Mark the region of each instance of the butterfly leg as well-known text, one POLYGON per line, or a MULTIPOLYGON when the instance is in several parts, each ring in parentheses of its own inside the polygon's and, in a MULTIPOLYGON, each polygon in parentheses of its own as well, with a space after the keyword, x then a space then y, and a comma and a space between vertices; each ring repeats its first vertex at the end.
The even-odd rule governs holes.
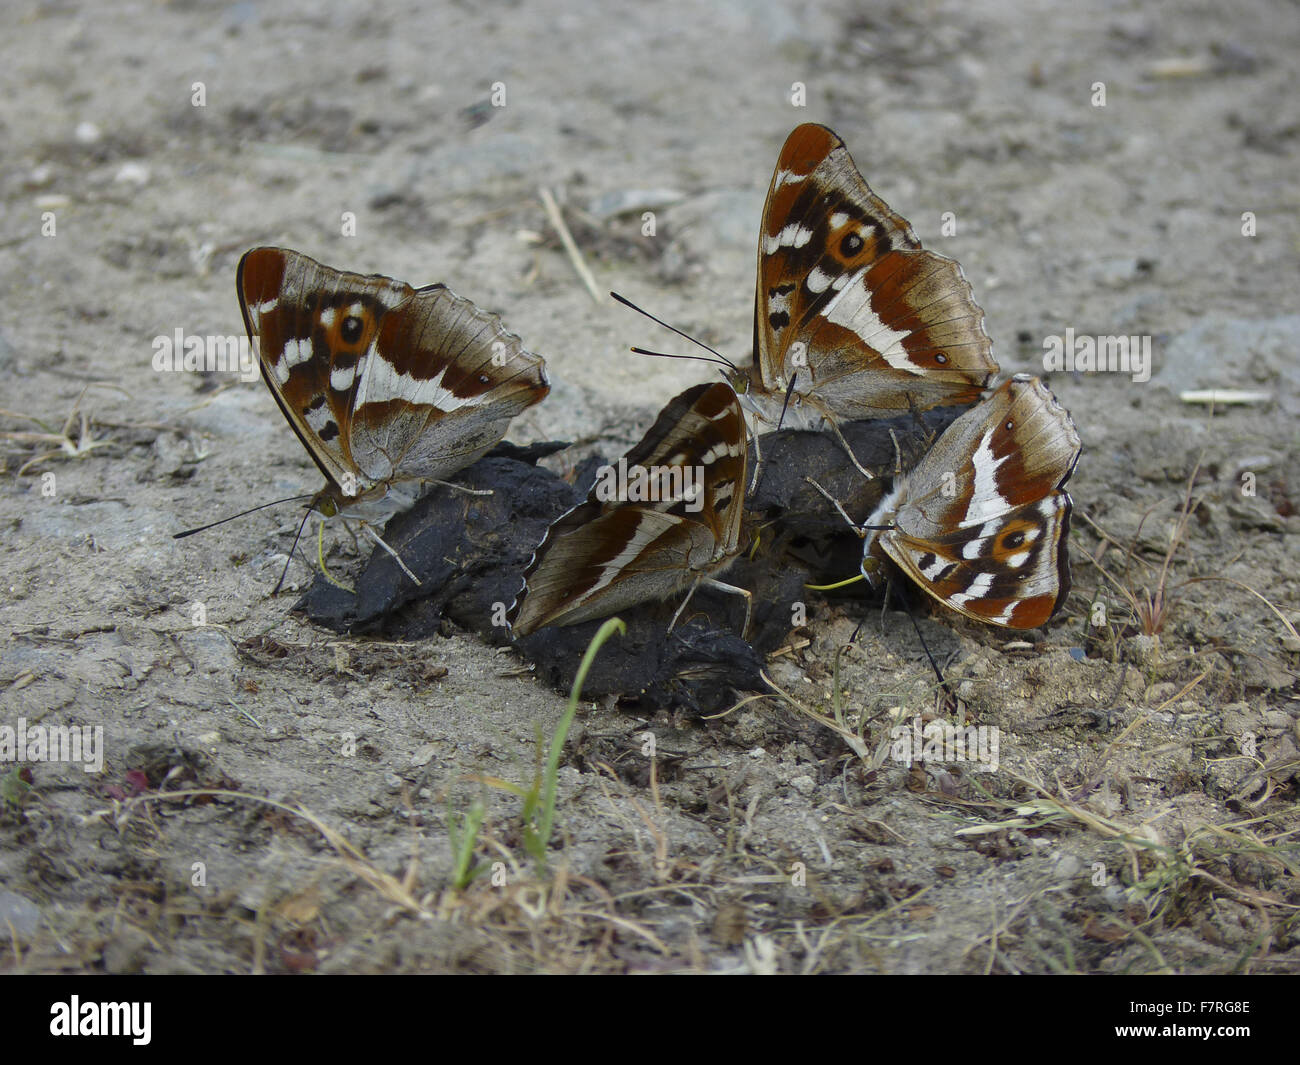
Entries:
POLYGON ((836 438, 846 453, 854 467, 868 480, 874 480, 875 476, 860 463, 848 442, 840 430, 836 421, 828 417, 827 423, 836 438))
POLYGON ((939 434, 927 424, 916 404, 914 396, 909 392, 907 396, 909 410, 916 428, 920 431, 925 443, 925 450, 929 450, 933 445, 939 434))
POLYGON ((903 598, 901 591, 896 588, 891 575, 887 571, 884 575, 884 593, 882 597, 879 624, 882 637, 886 634, 885 620, 888 610, 891 594, 896 595, 902 610, 910 616, 910 606, 903 598))
POLYGON ((894 447, 895 455, 895 464, 894 475, 896 479, 902 476, 901 449, 896 434, 891 427, 889 434, 894 447))
POLYGON ((362 529, 381 547, 393 557, 399 567, 416 585, 420 586, 421 582, 407 566, 398 553, 379 536, 367 522, 361 522, 362 529))
POLYGON ((718 580, 710 577, 706 577, 700 582, 720 591, 745 597, 745 619, 741 631, 741 639, 747 639, 752 615, 752 593, 748 590, 718 580))
POLYGON ((701 576, 695 580, 683 601, 675 613, 668 627, 666 635, 672 632, 686 607, 697 589, 701 584, 705 584, 719 591, 744 596, 746 609, 745 618, 741 633, 742 640, 747 638, 752 612, 752 593, 745 589, 705 576, 701 576))
POLYGON ((751 496, 756 492, 763 463, 762 459, 760 441, 760 434, 755 430, 751 435, 753 440, 755 455, 755 468, 749 491, 751 496))
POLYGON ((666 631, 665 635, 671 634, 684 610, 690 601, 703 578, 701 577, 694 581, 682 602, 675 613, 666 631))
MULTIPOLYGON (((344 527, 348 532, 353 544, 354 553, 359 557, 361 550, 359 541, 355 531, 352 527, 352 523, 344 521, 344 527)), ((323 530, 323 522, 322 527, 323 530)))
POLYGON ((473 496, 491 496, 494 494, 493 490, 476 490, 450 482, 436 479, 421 480, 421 484, 426 485, 431 484, 445 487, 453 491, 473 496))

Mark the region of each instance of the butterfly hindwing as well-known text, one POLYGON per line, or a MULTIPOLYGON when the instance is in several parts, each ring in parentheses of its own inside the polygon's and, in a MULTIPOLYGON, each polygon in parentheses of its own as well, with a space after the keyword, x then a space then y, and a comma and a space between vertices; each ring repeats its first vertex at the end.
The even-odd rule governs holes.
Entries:
POLYGON ((438 480, 471 463, 503 437, 511 420, 542 397, 537 393, 546 387, 538 358, 525 350, 519 337, 503 329, 499 319, 439 284, 415 291, 408 303, 382 320, 376 350, 358 370, 350 450, 359 466, 373 480, 389 480, 399 464, 407 475, 438 480))
POLYGON ((1071 589, 1066 545, 1071 507, 1069 494, 1060 490, 1037 502, 1010 510, 992 523, 948 537, 945 542, 917 541, 901 534, 884 546, 890 557, 928 594, 974 620, 1019 629, 1036 628, 1050 619, 1071 589))
POLYGON ((668 403, 644 438, 618 463, 619 469, 658 471, 667 482, 698 485, 698 491, 681 498, 636 501, 603 498, 599 481, 585 501, 553 522, 526 571, 524 589, 511 611, 511 627, 518 637, 545 626, 574 624, 679 592, 701 577, 722 571, 739 553, 747 449, 744 416, 734 391, 724 384, 694 386, 668 403))
POLYGON ((866 552, 885 554, 928 594, 973 619, 1014 628, 1032 628, 1047 622, 1068 593, 1070 585, 1067 545, 1071 500, 1064 487, 1077 462, 1082 444, 1071 417, 1038 379, 1019 374, 1003 384, 989 398, 957 419, 868 521, 871 526, 892 521, 892 528, 871 535, 866 552))
POLYGON ((712 557, 715 544, 706 527, 660 511, 645 508, 617 510, 594 517, 591 521, 551 541, 542 565, 528 575, 526 592, 511 627, 519 637, 545 625, 568 625, 611 614, 642 602, 662 598, 683 590, 696 578, 692 563, 704 566, 712 557))

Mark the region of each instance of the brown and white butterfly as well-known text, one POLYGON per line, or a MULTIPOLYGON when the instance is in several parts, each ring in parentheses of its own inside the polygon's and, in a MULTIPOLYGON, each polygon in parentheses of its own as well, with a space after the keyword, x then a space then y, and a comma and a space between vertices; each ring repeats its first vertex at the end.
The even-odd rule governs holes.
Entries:
POLYGON ((609 499, 598 481, 586 500, 553 522, 525 572, 525 585, 507 616, 515 637, 524 636, 544 626, 577 624, 707 583, 749 597, 747 592, 713 579, 735 560, 740 550, 747 444, 744 414, 733 389, 724 383, 693 386, 669 402, 642 440, 625 455, 619 470, 645 470, 650 483, 695 486, 685 492, 661 491, 659 500, 609 499))
POLYGON ((870 190, 839 137, 823 126, 805 123, 791 132, 781 152, 768 193, 760 233, 753 361, 747 381, 736 382, 745 404, 760 423, 816 430, 844 421, 892 417, 908 411, 975 402, 998 369, 983 322, 983 314, 958 263, 922 248, 910 225, 870 190))
POLYGON ((1070 587, 1067 541, 1072 501, 1064 487, 1078 460, 1082 443, 1071 417, 1039 379, 1021 373, 1004 382, 991 396, 956 419, 910 472, 900 478, 865 524, 887 528, 869 533, 864 552, 863 572, 872 580, 872 558, 891 560, 927 594, 974 620, 1016 629, 1034 628, 1046 623, 1064 601, 1070 587))
POLYGON ((499 319, 439 284, 418 289, 389 277, 341 272, 288 249, 261 247, 246 252, 238 266, 237 289, 248 334, 258 350, 262 374, 283 414, 328 482, 313 500, 313 507, 324 516, 382 501, 397 482, 440 480, 475 461, 502 439, 512 418, 547 395, 549 386, 542 358, 525 350, 519 337, 503 329, 499 319))

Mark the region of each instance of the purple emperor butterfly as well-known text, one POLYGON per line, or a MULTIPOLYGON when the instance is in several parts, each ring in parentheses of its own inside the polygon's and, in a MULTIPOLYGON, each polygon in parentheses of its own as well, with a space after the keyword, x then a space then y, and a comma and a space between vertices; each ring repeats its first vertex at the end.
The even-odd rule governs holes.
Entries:
POLYGON ((642 602, 664 598, 705 583, 748 596, 747 592, 713 579, 739 555, 747 449, 744 416, 734 390, 724 383, 694 386, 670 401, 642 440, 615 466, 603 467, 588 499, 553 522, 525 571, 525 585, 508 616, 514 634, 521 637, 547 625, 570 625, 608 615, 642 602))
POLYGON ((418 289, 389 277, 340 272, 291 250, 261 246, 246 253, 238 265, 237 287, 247 331, 257 346, 263 377, 293 430, 328 481, 312 502, 315 509, 328 517, 361 502, 379 502, 397 481, 441 479, 474 462, 502 438, 512 418, 547 395, 549 386, 542 359, 524 349, 520 338, 504 329, 498 318, 437 284, 418 289))

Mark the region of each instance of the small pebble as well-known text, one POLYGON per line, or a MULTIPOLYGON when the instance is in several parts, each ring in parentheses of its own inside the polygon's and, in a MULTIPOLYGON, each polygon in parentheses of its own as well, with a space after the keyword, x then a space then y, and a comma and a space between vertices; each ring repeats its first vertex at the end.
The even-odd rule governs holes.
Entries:
POLYGON ((7 933, 10 927, 19 942, 30 940, 39 925, 41 918, 41 911, 37 906, 25 897, 4 889, 0 889, 0 925, 7 933))
POLYGON ((123 164, 119 169, 114 179, 115 183, 130 184, 141 186, 147 183, 150 178, 150 169, 142 163, 130 161, 123 164))

